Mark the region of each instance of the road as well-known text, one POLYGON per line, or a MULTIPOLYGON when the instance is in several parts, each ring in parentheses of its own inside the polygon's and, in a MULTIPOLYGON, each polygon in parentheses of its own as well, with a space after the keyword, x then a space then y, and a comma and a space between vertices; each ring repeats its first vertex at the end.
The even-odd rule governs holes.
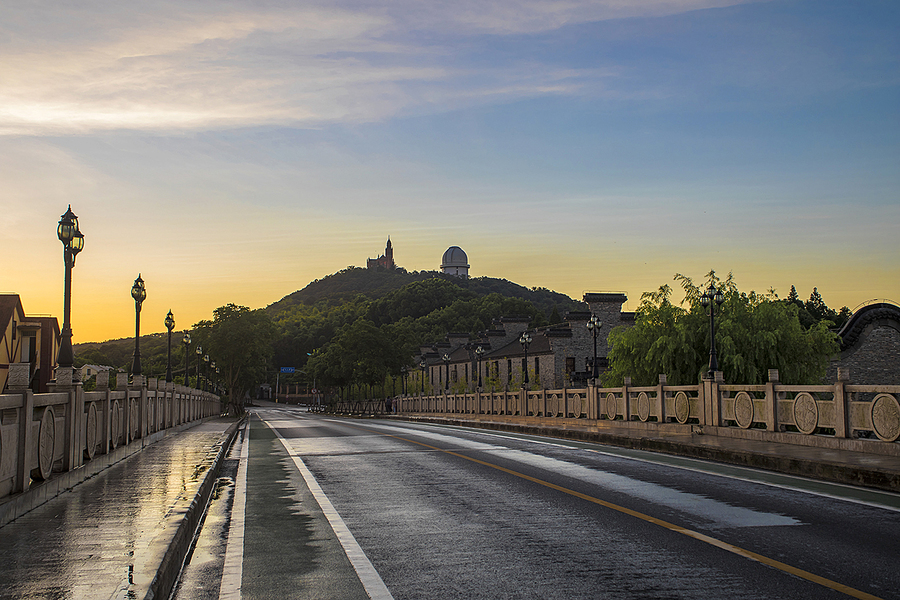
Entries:
POLYGON ((333 418, 287 409, 256 409, 224 466, 219 488, 176 595, 176 599, 231 598, 439 599, 708 598, 749 599, 900 598, 900 496, 761 473, 749 470, 583 443, 406 422, 333 418))

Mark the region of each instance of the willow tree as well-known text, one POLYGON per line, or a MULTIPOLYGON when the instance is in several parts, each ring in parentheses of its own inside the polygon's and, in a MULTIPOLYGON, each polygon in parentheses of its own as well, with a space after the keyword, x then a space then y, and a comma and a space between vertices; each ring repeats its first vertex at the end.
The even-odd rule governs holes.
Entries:
POLYGON ((836 335, 828 329, 828 322, 821 322, 808 329, 802 328, 795 305, 779 301, 773 290, 766 294, 739 292, 731 274, 723 281, 711 271, 702 290, 690 278, 680 274, 675 275, 684 292, 684 300, 678 305, 671 303, 672 287, 663 284, 657 292, 644 292, 633 327, 618 327, 610 333, 608 354, 610 369, 602 378, 604 385, 619 385, 629 375, 635 385, 651 385, 657 382, 659 374, 666 374, 670 384, 692 384, 700 380, 708 369, 709 349, 709 317, 700 300, 704 290, 710 284, 723 291, 726 301, 716 309, 716 343, 719 368, 728 382, 752 384, 765 383, 768 369, 779 369, 781 381, 789 384, 818 383, 824 378, 829 359, 839 351, 836 335))

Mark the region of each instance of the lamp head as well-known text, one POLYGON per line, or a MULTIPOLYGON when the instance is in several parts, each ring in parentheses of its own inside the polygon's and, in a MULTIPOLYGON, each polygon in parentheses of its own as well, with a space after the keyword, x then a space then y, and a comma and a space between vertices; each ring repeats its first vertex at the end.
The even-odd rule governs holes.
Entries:
POLYGON ((66 212, 66 213, 62 215, 58 225, 57 233, 60 240, 67 248, 78 230, 78 224, 76 215, 71 210, 71 206, 70 204, 66 212))
POLYGON ((203 353, 202 347, 198 345, 195 351, 199 358, 203 353))
POLYGON ((182 341, 186 346, 190 345, 191 341, 191 339, 190 335, 188 331, 185 331, 182 341))
POLYGON ((139 305, 145 300, 146 296, 146 292, 145 285, 143 280, 139 274, 135 281, 131 290, 131 294, 136 303, 139 305))
POLYGON ((175 323, 172 311, 170 309, 165 319, 165 324, 168 331, 170 332, 174 329, 175 323))

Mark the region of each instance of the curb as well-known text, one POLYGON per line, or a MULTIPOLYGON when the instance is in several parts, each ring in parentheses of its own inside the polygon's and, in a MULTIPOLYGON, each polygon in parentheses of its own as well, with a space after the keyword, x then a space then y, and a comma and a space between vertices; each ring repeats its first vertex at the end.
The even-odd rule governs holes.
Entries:
POLYGON ((775 454, 764 454, 741 450, 735 450, 650 437, 628 436, 574 429, 558 429, 508 423, 471 421, 455 419, 412 417, 404 420, 510 432, 591 442, 627 448, 700 459, 776 472, 828 482, 871 488, 896 493, 900 492, 900 472, 775 454))
MULTIPOLYGON (((209 466, 194 496, 186 507, 172 511, 167 520, 176 531, 166 546, 159 564, 145 594, 141 596, 146 600, 169 598, 181 572, 184 562, 190 551, 198 528, 201 523, 219 475, 222 461, 229 450, 240 428, 246 420, 245 416, 228 427, 220 439, 216 455, 209 466)), ((165 530, 171 530, 168 525, 165 530)))

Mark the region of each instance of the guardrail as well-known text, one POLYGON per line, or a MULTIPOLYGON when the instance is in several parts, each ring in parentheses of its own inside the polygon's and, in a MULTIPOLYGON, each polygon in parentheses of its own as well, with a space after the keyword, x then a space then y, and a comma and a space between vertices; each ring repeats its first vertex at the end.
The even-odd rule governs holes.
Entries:
POLYGON ((51 393, 35 394, 29 389, 13 389, 0 396, 0 501, 11 496, 27 492, 33 487, 54 479, 57 475, 71 472, 136 441, 142 441, 167 429, 221 413, 221 401, 217 395, 182 386, 137 376, 130 384, 121 373, 114 390, 109 387, 108 374, 99 373, 96 391, 85 392, 81 384, 72 380, 72 374, 58 368, 57 384, 51 393))
POLYGON ((491 418, 537 420, 543 423, 567 419, 598 426, 607 425, 676 432, 702 432, 826 447, 848 447, 847 443, 858 440, 889 443, 881 452, 900 455, 900 386, 850 385, 843 369, 834 385, 781 385, 777 371, 771 370, 768 382, 762 385, 727 385, 720 378, 705 380, 700 385, 668 386, 664 375, 660 375, 658 385, 638 387, 628 384, 614 388, 595 387, 548 390, 511 390, 454 394, 399 396, 388 401, 340 402, 327 407, 328 412, 356 414, 378 414, 393 413, 410 416, 445 417, 449 415, 468 415, 473 419, 483 420, 491 418), (828 438, 844 443, 827 443, 828 438))

